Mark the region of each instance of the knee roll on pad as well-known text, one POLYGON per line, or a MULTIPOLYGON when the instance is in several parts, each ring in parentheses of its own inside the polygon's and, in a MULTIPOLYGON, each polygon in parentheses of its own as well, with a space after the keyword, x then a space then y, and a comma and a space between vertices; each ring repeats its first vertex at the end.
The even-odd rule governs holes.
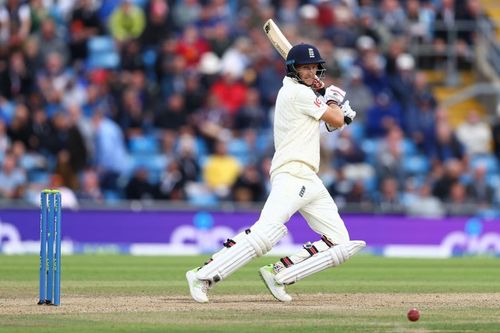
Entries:
POLYGON ((204 266, 196 273, 198 279, 205 280, 209 280, 215 282, 222 280, 254 258, 265 254, 282 238, 287 234, 287 229, 283 224, 279 223, 273 224, 257 224, 252 227, 248 233, 241 235, 235 245, 227 249, 218 255, 208 264, 204 266))
POLYGON ((307 259, 282 270, 278 273, 277 273, 275 278, 278 283, 285 284, 290 284, 300 280, 308 276, 321 271, 330 267, 335 267, 343 263, 360 250, 366 246, 365 241, 350 241, 346 243, 334 246, 307 259))

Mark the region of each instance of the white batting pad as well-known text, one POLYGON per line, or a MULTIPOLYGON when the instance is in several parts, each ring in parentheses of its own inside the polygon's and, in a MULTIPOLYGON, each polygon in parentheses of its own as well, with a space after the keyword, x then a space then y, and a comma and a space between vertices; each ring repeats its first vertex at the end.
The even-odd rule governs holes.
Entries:
POLYGON ((343 263, 367 245, 364 241, 349 241, 349 242, 334 246, 325 251, 320 252, 305 260, 282 270, 275 275, 276 282, 283 284, 290 284, 300 280, 308 276, 331 267, 335 267, 343 263))
POLYGON ((283 224, 279 223, 272 224, 262 223, 251 227, 250 232, 244 235, 231 247, 214 257, 212 261, 201 268, 196 274, 197 279, 208 280, 215 282, 225 279, 232 273, 243 266, 254 258, 265 254, 282 238, 287 234, 287 229, 283 224))

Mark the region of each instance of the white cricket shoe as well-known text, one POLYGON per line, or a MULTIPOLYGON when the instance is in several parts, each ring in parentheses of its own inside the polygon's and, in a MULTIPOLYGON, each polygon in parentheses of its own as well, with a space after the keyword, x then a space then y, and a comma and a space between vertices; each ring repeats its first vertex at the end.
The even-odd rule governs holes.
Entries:
POLYGON ((192 298, 196 301, 200 303, 207 303, 209 300, 207 294, 210 287, 210 282, 207 280, 201 280, 196 277, 196 273, 199 268, 194 268, 196 269, 191 270, 186 273, 186 277, 189 287, 192 298))
POLYGON ((268 265, 264 266, 259 269, 259 273, 263 281, 268 289, 275 298, 280 301, 284 302, 288 302, 292 301, 292 297, 288 294, 285 289, 285 285, 278 283, 275 279, 276 274, 272 263, 268 265))

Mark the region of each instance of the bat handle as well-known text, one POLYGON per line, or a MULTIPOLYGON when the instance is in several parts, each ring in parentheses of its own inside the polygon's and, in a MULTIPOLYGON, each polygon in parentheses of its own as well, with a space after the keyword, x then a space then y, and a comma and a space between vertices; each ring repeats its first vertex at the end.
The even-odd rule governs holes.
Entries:
POLYGON ((348 125, 353 121, 349 118, 350 117, 345 116, 344 117, 344 123, 348 125))

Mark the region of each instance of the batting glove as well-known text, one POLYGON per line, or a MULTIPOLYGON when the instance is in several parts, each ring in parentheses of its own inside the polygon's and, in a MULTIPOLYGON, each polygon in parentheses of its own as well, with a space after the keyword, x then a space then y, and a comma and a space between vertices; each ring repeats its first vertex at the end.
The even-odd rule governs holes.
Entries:
POLYGON ((344 101, 346 93, 346 92, 339 88, 334 85, 329 85, 331 86, 327 87, 324 95, 324 99, 327 104, 335 103, 336 104, 340 106, 344 101))
POLYGON ((357 113, 351 108, 349 100, 346 100, 341 106, 341 110, 343 111, 344 115, 344 121, 346 124, 350 124, 356 116, 357 113))

